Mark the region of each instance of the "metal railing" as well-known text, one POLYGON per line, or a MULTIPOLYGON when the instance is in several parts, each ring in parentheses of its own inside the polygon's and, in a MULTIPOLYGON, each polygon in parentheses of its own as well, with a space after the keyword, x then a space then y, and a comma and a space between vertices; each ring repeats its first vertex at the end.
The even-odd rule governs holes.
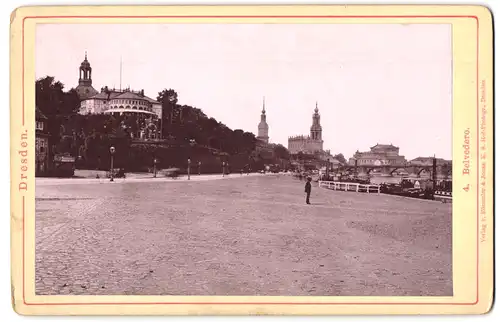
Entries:
POLYGON ((372 184, 366 184, 346 182, 330 181, 318 181, 318 186, 333 190, 344 191, 362 192, 369 193, 380 193, 380 185, 372 184))

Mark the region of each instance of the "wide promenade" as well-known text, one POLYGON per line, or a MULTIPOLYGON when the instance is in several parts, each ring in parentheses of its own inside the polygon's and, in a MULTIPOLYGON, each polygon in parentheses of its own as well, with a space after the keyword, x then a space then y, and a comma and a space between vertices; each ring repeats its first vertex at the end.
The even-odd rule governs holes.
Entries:
POLYGON ((215 180, 155 179, 142 180, 126 179, 112 183, 104 179, 43 179, 36 182, 36 294, 157 295, 302 295, 357 296, 452 295, 451 205, 384 195, 370 195, 320 189, 313 185, 311 205, 305 205, 304 183, 288 176, 235 174, 215 180))

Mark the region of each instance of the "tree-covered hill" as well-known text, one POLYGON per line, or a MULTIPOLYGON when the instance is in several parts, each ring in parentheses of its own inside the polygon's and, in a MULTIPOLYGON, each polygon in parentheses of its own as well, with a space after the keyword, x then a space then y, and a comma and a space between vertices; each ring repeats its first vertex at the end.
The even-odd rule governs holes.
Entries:
MULTIPOLYGON (((53 153, 69 153, 77 158, 78 167, 107 169, 110 157, 108 148, 113 145, 116 149, 115 165, 131 171, 144 171, 151 167, 154 158, 158 159, 160 167, 176 166, 182 169, 187 168, 187 159, 198 166, 200 162, 202 172, 220 172, 221 162, 228 162, 235 172, 247 167, 258 170, 266 163, 277 163, 278 160, 270 159, 266 160, 255 151, 257 139, 254 134, 240 129, 232 129, 213 118, 206 115, 201 109, 180 103, 177 93, 172 89, 165 89, 158 94, 157 99, 161 104, 163 117, 159 122, 162 140, 154 142, 142 142, 134 139, 132 134, 145 127, 145 120, 138 116, 86 115, 79 115, 80 101, 75 90, 65 91, 64 84, 49 76, 36 80, 36 104, 39 109, 48 119, 49 144, 53 153)), ((287 150, 281 145, 275 147, 277 159, 288 158, 287 150)))

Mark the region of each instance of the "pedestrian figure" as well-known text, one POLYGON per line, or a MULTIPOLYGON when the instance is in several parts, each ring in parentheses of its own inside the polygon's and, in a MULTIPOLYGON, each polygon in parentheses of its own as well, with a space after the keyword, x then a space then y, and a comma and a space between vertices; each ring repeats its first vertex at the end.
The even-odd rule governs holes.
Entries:
POLYGON ((306 204, 310 204, 311 185, 311 177, 308 177, 305 186, 306 200, 306 204))

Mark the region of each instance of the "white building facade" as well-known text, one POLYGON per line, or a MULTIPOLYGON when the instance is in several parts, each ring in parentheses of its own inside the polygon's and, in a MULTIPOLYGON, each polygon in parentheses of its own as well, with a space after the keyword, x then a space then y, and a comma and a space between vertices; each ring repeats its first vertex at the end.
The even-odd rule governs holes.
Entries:
POLYGON ((81 100, 79 113, 84 115, 87 114, 118 114, 123 115, 124 113, 131 114, 141 114, 145 116, 152 116, 161 120, 162 114, 162 107, 160 103, 144 94, 144 90, 134 91, 129 88, 121 90, 107 88, 107 86, 102 88, 100 92, 96 91, 92 86, 91 67, 85 53, 85 59, 82 63, 79 69, 80 73, 79 84, 77 91, 81 100))

